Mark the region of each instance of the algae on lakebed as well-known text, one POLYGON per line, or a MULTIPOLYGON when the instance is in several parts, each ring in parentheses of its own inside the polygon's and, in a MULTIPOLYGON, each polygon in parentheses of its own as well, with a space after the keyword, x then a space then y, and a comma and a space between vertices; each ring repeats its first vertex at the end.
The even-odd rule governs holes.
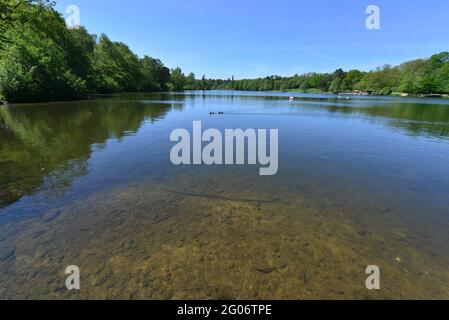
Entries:
MULTIPOLYGON (((435 244, 426 247, 425 243, 433 241, 430 236, 403 225, 403 220, 367 199, 349 199, 336 201, 323 195, 287 188, 269 192, 260 184, 260 190, 243 188, 254 183, 249 179, 239 181, 242 187, 238 195, 231 179, 225 175, 210 177, 188 173, 180 173, 155 183, 130 184, 95 193, 87 198, 64 205, 41 216, 30 217, 13 225, 7 224, 0 226, 0 294, 0 298, 145 299, 395 299, 449 298, 449 284, 448 257, 443 249, 439 252, 434 252, 435 244), (382 291, 368 291, 365 287, 365 267, 372 264, 380 265, 382 291), (70 292, 65 289, 65 267, 72 264, 79 265, 81 272, 81 290, 70 292), (170 192, 165 189, 218 195, 237 200, 214 197, 202 197, 170 192), (360 208, 360 200, 367 211, 357 213, 357 219, 348 203, 360 208), (250 202, 237 199, 268 199, 279 197, 277 202, 250 202), (370 224, 362 223, 368 215, 370 224)), ((438 242, 443 238, 436 228, 438 242)))

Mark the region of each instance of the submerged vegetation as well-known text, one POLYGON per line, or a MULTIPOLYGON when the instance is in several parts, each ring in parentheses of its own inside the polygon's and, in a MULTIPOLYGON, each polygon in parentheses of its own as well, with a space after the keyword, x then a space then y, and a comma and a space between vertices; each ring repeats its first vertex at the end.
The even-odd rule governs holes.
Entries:
POLYGON ((47 0, 3 0, 0 6, 0 98, 13 102, 24 102, 81 99, 96 93, 106 93, 175 90, 209 90, 213 89, 262 91, 269 90, 297 90, 307 92, 329 92, 336 93, 358 91, 386 95, 396 92, 415 94, 449 94, 449 52, 442 52, 429 58, 410 61, 394 67, 388 65, 369 72, 354 70, 346 71, 339 69, 332 73, 310 73, 289 77, 271 76, 263 78, 235 80, 234 77, 226 80, 201 78, 197 80, 193 72, 186 76, 180 68, 168 69, 160 60, 146 56, 140 58, 124 43, 111 41, 105 34, 98 36, 89 34, 84 27, 73 29, 67 28, 63 18, 54 8, 54 3, 47 0))

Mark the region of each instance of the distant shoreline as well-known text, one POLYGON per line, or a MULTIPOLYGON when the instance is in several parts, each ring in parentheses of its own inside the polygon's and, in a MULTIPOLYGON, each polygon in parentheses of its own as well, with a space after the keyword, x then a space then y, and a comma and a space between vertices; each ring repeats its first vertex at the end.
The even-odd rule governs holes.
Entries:
POLYGON ((300 90, 296 89, 288 90, 256 90, 258 91, 249 90, 221 89, 210 89, 206 90, 193 90, 171 91, 134 92, 121 92, 106 94, 91 94, 85 98, 77 99, 38 101, 22 102, 9 102, 4 100, 0 100, 0 106, 7 105, 25 105, 23 104, 32 105, 54 103, 75 102, 80 101, 84 101, 102 97, 111 97, 119 95, 136 94, 152 94, 177 93, 193 91, 202 91, 206 92, 215 91, 221 91, 228 92, 232 91, 239 92, 269 92, 292 93, 314 94, 318 95, 323 94, 337 96, 370 96, 387 97, 420 98, 425 99, 430 98, 445 99, 449 99, 449 94, 417 94, 394 92, 388 95, 370 94, 362 94, 350 92, 333 93, 315 90, 300 90))

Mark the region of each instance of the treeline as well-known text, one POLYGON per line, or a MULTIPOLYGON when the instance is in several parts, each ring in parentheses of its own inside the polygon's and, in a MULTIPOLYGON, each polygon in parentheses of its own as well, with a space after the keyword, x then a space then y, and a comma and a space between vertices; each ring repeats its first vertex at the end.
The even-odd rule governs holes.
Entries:
POLYGON ((124 43, 111 41, 106 35, 97 36, 88 33, 85 28, 70 29, 66 27, 64 19, 54 8, 54 4, 48 0, 0 0, 0 98, 13 102, 79 99, 95 93, 106 93, 175 90, 209 90, 213 89, 265 91, 269 90, 343 93, 358 90, 376 94, 387 95, 393 92, 401 92, 415 94, 449 94, 449 51, 437 54, 428 59, 420 59, 407 62, 395 67, 387 66, 368 72, 356 70, 346 71, 339 69, 332 73, 310 73, 289 77, 271 76, 263 78, 237 80, 231 79, 197 79, 193 73, 185 75, 180 68, 170 70, 159 60, 147 56, 140 58, 124 43))
POLYGON ((236 90, 251 90, 256 91, 279 90, 283 91, 294 90, 309 92, 326 92, 339 93, 352 92, 357 90, 380 95, 388 95, 394 92, 417 94, 449 94, 449 52, 443 52, 426 59, 420 59, 407 62, 395 67, 387 65, 370 72, 365 72, 357 70, 344 71, 340 68, 333 73, 310 73, 289 77, 271 76, 263 78, 253 79, 234 80, 233 78, 225 80, 208 79, 204 77, 200 80, 195 80, 192 74, 182 80, 186 89, 208 90, 213 89, 236 90))
POLYGON ((85 28, 70 29, 66 27, 64 19, 54 8, 52 2, 45 0, 1 0, 0 9, 0 96, 9 101, 41 101, 75 99, 83 98, 92 93, 104 93, 170 90, 170 70, 159 60, 147 56, 140 58, 123 43, 111 41, 106 35, 96 36, 88 33, 85 28))

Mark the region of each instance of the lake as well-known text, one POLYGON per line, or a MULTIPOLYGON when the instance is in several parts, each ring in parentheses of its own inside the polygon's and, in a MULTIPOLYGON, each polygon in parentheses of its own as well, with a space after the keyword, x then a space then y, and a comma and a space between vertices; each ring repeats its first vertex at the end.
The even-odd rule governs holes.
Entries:
POLYGON ((449 299, 449 100, 366 96, 345 96, 271 92, 194 91, 181 93, 129 94, 96 97, 86 101, 6 105, 0 107, 0 298, 9 299, 282 299, 449 299), (173 165, 170 160, 170 133, 177 128, 191 129, 194 120, 200 120, 204 128, 231 129, 279 129, 279 170, 275 176, 259 176, 259 165, 173 165), (381 269, 381 290, 367 290, 365 268, 374 264, 381 269), (81 273, 81 290, 66 290, 66 266, 77 265, 81 273))

